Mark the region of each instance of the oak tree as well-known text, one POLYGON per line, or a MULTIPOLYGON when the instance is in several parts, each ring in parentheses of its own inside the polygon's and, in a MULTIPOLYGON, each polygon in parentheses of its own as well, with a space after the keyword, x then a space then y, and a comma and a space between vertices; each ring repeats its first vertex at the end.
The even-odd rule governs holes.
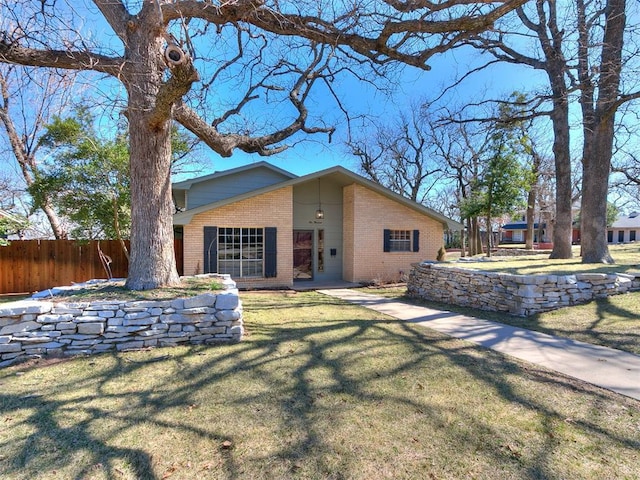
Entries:
POLYGON ((110 77, 125 88, 127 96, 126 114, 130 133, 130 164, 132 209, 131 258, 127 286, 132 289, 147 289, 179 282, 174 258, 170 174, 172 120, 182 124, 222 157, 230 156, 236 150, 268 156, 285 148, 287 139, 299 134, 332 133, 333 127, 320 122, 312 123, 306 103, 314 85, 323 83, 329 91, 336 75, 345 70, 364 75, 362 67, 379 74, 396 61, 426 70, 429 57, 453 47, 466 37, 490 27, 499 18, 520 5, 526 0, 448 0, 443 2, 388 0, 361 2, 246 0, 206 1, 188 0, 92 0, 90 9, 71 1, 1 0, 0 5, 0 62, 58 69, 89 71, 110 77), (257 100, 289 107, 288 116, 261 116, 266 122, 259 123, 257 100), (109 25, 112 36, 96 35, 103 21, 109 25))
POLYGON ((531 105, 533 114, 549 116, 553 127, 553 149, 556 173, 556 217, 552 258, 571 258, 572 209, 573 205, 572 167, 570 155, 571 147, 581 140, 582 166, 582 185, 581 206, 584 218, 581 235, 583 263, 608 263, 613 261, 608 252, 606 234, 606 206, 612 160, 616 117, 621 106, 640 98, 636 82, 640 68, 638 61, 637 22, 627 22, 627 14, 635 7, 624 0, 578 0, 574 2, 561 2, 554 0, 535 0, 517 9, 514 16, 507 19, 491 31, 474 37, 469 43, 494 57, 487 66, 497 61, 527 66, 545 73, 548 81, 548 91, 538 96, 531 105), (581 110, 580 135, 572 135, 570 120, 570 102, 576 101, 581 110))

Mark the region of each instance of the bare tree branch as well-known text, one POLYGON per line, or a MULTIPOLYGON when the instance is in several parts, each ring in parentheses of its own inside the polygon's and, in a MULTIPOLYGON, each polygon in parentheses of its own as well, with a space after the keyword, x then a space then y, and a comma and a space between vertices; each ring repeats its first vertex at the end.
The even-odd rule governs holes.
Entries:
POLYGON ((46 67, 81 71, 82 70, 91 70, 106 73, 119 78, 123 66, 125 62, 123 58, 114 58, 86 51, 40 50, 24 47, 10 41, 0 33, 0 62, 10 63, 28 66, 46 67))
POLYGON ((126 9, 121 0, 94 0, 94 3, 101 12, 111 27, 123 43, 126 43, 127 29, 133 27, 133 21, 132 17, 126 9))

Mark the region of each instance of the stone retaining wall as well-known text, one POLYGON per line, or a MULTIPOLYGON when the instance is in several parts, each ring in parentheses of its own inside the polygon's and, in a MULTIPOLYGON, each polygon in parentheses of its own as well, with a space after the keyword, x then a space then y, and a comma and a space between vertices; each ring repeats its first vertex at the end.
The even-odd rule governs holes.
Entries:
POLYGON ((239 341, 243 333, 242 309, 237 288, 190 297, 164 301, 132 301, 128 302, 108 301, 65 303, 55 303, 51 301, 27 300, 0 305, 0 368, 16 362, 45 355, 66 355, 91 354, 108 351, 122 351, 153 347, 174 346, 183 343, 196 344, 239 341))
MULTIPOLYGON (((493 256, 497 256, 501 257, 508 256, 518 256, 541 255, 549 255, 552 250, 538 249, 530 250, 526 249, 516 248, 497 248, 495 252, 492 253, 493 256)), ((477 257, 473 259, 477 261, 477 257)))
POLYGON ((594 299, 634 291, 640 290, 640 274, 617 274, 579 273, 572 275, 517 275, 473 270, 425 262, 412 266, 408 282, 408 293, 411 297, 486 310, 506 312, 520 316, 528 316, 542 312, 587 302, 594 299))

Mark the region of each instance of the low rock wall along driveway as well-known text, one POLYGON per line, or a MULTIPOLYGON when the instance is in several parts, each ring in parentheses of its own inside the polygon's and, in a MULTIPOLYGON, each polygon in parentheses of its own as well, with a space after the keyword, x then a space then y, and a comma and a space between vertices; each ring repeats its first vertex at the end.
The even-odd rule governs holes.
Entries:
POLYGON ((519 275, 480 271, 456 267, 452 267, 430 262, 424 262, 412 266, 408 282, 408 293, 410 297, 493 311, 507 312, 519 316, 529 316, 542 312, 587 302, 599 298, 640 290, 640 274, 618 274, 580 273, 569 275, 519 275))

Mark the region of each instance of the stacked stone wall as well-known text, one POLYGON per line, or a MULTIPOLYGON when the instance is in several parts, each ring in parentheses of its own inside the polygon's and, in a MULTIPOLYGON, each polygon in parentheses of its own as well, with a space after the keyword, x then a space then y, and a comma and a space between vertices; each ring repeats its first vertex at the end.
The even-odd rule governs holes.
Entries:
POLYGON ((109 351, 123 351, 154 347, 175 346, 179 344, 207 344, 242 340, 243 328, 242 308, 237 289, 231 289, 208 293, 192 297, 161 301, 131 301, 59 302, 30 300, 8 303, 0 306, 0 367, 21 361, 46 355, 68 355, 91 354, 109 351))
POLYGON ((502 256, 500 257, 509 256, 518 256, 541 255, 549 255, 552 250, 536 249, 532 250, 515 248, 499 248, 494 251, 492 256, 502 256))
POLYGON ((425 262, 413 265, 408 282, 408 293, 410 297, 492 311, 507 312, 514 315, 526 316, 586 302, 599 298, 640 290, 640 274, 624 274, 578 273, 570 275, 519 275, 480 271, 425 262))

